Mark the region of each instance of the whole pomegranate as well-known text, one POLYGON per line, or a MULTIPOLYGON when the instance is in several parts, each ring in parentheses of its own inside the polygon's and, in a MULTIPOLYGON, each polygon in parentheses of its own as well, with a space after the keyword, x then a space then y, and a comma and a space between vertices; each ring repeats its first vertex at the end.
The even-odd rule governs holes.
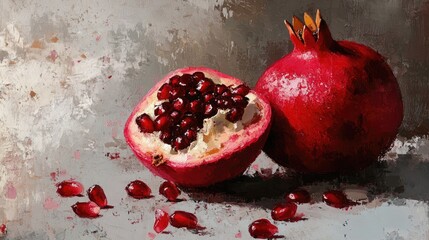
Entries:
POLYGON ((189 67, 174 71, 158 82, 138 104, 126 122, 124 133, 127 142, 136 155, 144 165, 154 173, 168 180, 183 186, 205 186, 231 178, 243 173, 246 169, 259 155, 268 135, 271 117, 271 109, 268 102, 260 97, 240 80, 208 68, 197 67, 189 67))
POLYGON ((292 23, 285 22, 295 49, 273 64, 265 71, 256 84, 255 91, 266 97, 270 102, 273 113, 273 124, 264 151, 279 164, 304 172, 320 173, 337 172, 346 172, 364 168, 373 162, 388 149, 395 138, 403 117, 403 106, 400 90, 394 75, 382 56, 367 46, 349 41, 334 41, 328 27, 317 10, 315 22, 306 12, 304 16, 304 23, 294 16, 292 23))

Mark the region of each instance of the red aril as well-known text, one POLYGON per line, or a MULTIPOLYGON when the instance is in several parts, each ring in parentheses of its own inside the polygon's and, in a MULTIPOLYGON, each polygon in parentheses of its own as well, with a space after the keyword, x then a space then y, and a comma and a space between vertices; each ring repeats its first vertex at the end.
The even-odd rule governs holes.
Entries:
POLYGON ((258 219, 250 224, 249 227, 249 231, 250 235, 254 238, 265 239, 273 238, 278 232, 278 228, 274 225, 267 219, 258 219))
POLYGON ((403 105, 398 83, 392 71, 382 56, 371 48, 351 41, 334 41, 327 24, 321 17, 318 10, 315 21, 308 14, 304 15, 304 23, 294 16, 292 23, 285 22, 295 49, 270 66, 262 75, 255 86, 255 90, 268 99, 273 110, 273 126, 264 148, 268 156, 278 163, 302 172, 322 173, 335 172, 352 172, 363 168, 374 162, 388 150, 396 136, 403 117, 403 105))
POLYGON ((147 198, 151 197, 151 190, 143 181, 139 180, 134 180, 127 185, 125 189, 128 195, 136 199, 140 199, 147 198))
POLYGON ((2 237, 6 235, 7 231, 7 226, 5 224, 1 224, 0 227, 0 237, 2 237))
POLYGON ((82 184, 80 182, 73 180, 66 180, 56 184, 58 194, 63 197, 73 197, 77 196, 82 197, 83 195, 84 188, 82 184))
POLYGON ((175 211, 174 213, 170 215, 170 224, 175 227, 178 228, 197 229, 203 229, 204 227, 199 226, 197 217, 193 214, 188 212, 182 211, 175 211))
POLYGON ((77 215, 82 218, 96 218, 100 216, 99 214, 100 212, 100 207, 95 203, 91 201, 87 202, 78 202, 71 206, 72 209, 76 214, 77 215))
POLYGON ((336 190, 330 190, 323 193, 323 201, 328 205, 332 207, 339 208, 344 208, 356 205, 356 202, 353 201, 348 199, 344 192, 336 190))
POLYGON ((112 208, 114 207, 110 205, 109 205, 105 194, 103 189, 98 185, 92 185, 87 191, 88 196, 91 201, 96 203, 101 209, 112 208))
POLYGON ((309 203, 311 201, 311 197, 307 190, 302 189, 298 189, 288 193, 285 197, 286 201, 289 202, 293 202, 299 204, 309 203))
POLYGON ((192 187, 206 186, 235 177, 243 173, 259 154, 268 134, 271 116, 271 109, 268 103, 240 80, 208 68, 194 68, 190 67, 177 70, 169 74, 157 83, 140 102, 129 117, 124 130, 125 139, 140 161, 156 175, 180 185, 192 187), (140 119, 146 118, 147 114, 150 118, 146 125, 153 126, 153 131, 146 131, 140 119), (163 95, 164 89, 169 89, 168 97, 163 95))
POLYGON ((181 192, 180 191, 174 183, 170 181, 166 181, 162 183, 159 188, 159 193, 168 199, 168 201, 172 201, 172 202, 176 201, 181 192))
POLYGON ((271 214, 272 219, 278 221, 283 221, 291 219, 295 216, 297 210, 297 206, 296 204, 292 202, 287 202, 289 203, 282 203, 278 204, 272 209, 271 214))
POLYGON ((155 220, 153 228, 155 231, 155 232, 159 233, 165 230, 167 227, 169 223, 169 218, 168 213, 160 209, 156 209, 155 212, 155 220))

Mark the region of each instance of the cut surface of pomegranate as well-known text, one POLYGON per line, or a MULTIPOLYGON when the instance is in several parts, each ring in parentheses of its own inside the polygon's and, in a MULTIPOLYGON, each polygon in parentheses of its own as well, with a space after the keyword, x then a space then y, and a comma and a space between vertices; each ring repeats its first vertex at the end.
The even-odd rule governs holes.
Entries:
POLYGON ((268 156, 281 165, 303 172, 315 173, 350 172, 364 168, 374 162, 388 150, 395 138, 403 118, 403 103, 398 83, 391 69, 381 55, 369 47, 350 41, 334 41, 326 22, 317 10, 315 21, 305 12, 303 24, 296 16, 291 23, 285 22, 294 47, 293 51, 269 66, 259 79, 255 87, 256 91, 268 99, 273 111, 272 129, 264 148, 268 156))
POLYGON ((278 232, 278 228, 267 219, 258 219, 250 224, 249 227, 249 231, 250 235, 254 238, 262 239, 266 239, 273 238, 278 232))
POLYGON ((154 173, 168 180, 184 186, 205 186, 231 178, 243 173, 248 166, 256 159, 266 139, 270 125, 271 111, 269 104, 240 80, 208 68, 198 67, 190 67, 177 70, 169 74, 155 85, 134 109, 125 126, 124 133, 127 142, 141 162, 154 173))
POLYGON ((159 194, 163 195, 164 196, 169 200, 167 201, 172 201, 172 202, 176 201, 181 192, 173 182, 170 181, 166 181, 162 183, 159 188, 159 194))
POLYGON ((169 222, 169 218, 168 213, 160 209, 156 209, 155 212, 155 220, 153 228, 155 232, 159 233, 165 230, 168 226, 169 222))
POLYGON ((99 214, 100 212, 100 207, 95 203, 91 201, 87 202, 78 202, 71 206, 72 209, 76 214, 77 215, 82 218, 96 218, 100 216, 99 214))
POLYGON ((204 227, 199 226, 197 217, 193 214, 188 212, 182 211, 175 211, 174 213, 170 215, 170 224, 175 227, 178 228, 197 229, 203 229, 204 227))
POLYGON ((297 210, 297 206, 296 204, 292 202, 287 202, 289 203, 282 203, 278 204, 272 209, 271 214, 273 220, 279 221, 283 221, 291 219, 296 216, 295 215, 297 210))
POLYGON ((133 198, 138 199, 142 199, 151 197, 151 190, 147 184, 140 180, 134 180, 127 185, 125 189, 128 195, 133 198))
POLYGON ((285 200, 288 202, 293 202, 299 204, 309 203, 311 201, 311 197, 308 191, 307 191, 303 189, 298 189, 289 193, 285 196, 285 200))
POLYGON ((105 194, 103 189, 98 185, 92 185, 87 191, 88 196, 91 201, 96 203, 101 209, 113 208, 113 206, 109 205, 105 194))
POLYGON ((73 197, 77 196, 82 197, 83 195, 84 187, 80 182, 73 180, 66 180, 56 184, 58 194, 63 197, 73 197))

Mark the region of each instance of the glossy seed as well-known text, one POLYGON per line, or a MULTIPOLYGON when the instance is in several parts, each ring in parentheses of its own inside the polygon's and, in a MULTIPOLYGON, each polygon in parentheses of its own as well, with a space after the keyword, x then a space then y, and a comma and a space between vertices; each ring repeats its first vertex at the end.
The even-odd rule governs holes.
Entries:
POLYGON ((297 210, 297 206, 296 203, 290 202, 286 203, 282 203, 278 204, 272 209, 271 214, 273 220, 279 221, 283 221, 291 219, 295 216, 297 210))
POLYGON ((105 194, 103 189, 98 185, 92 185, 87 191, 88 196, 91 201, 96 203, 101 209, 109 208, 113 208, 113 206, 108 205, 108 202, 105 194))
POLYGON ((80 182, 73 180, 66 180, 56 184, 57 190, 56 190, 59 195, 63 197, 68 197, 83 196, 84 187, 83 186, 80 182))
POLYGON ((250 91, 250 88, 247 86, 243 84, 241 84, 236 87, 231 89, 231 92, 234 94, 238 94, 243 96, 247 95, 250 91))
POLYGON ((169 84, 172 86, 179 86, 180 76, 176 75, 172 76, 169 80, 169 84))
POLYGON ((139 180, 134 180, 127 185, 125 189, 127 193, 129 196, 134 198, 137 199, 149 198, 151 195, 151 190, 143 181, 139 180))
POLYGON ((155 116, 157 116, 170 111, 172 108, 172 104, 169 102, 163 102, 163 103, 156 105, 154 111, 155 116))
POLYGON ((228 112, 225 117, 227 120, 234 123, 242 119, 244 113, 244 109, 240 108, 232 107, 228 112))
POLYGON ((196 229, 201 228, 198 224, 198 220, 196 216, 193 214, 188 212, 182 211, 175 211, 170 217, 170 224, 173 226, 177 228, 181 228, 196 229))
POLYGON ((348 207, 354 205, 356 205, 356 203, 348 199, 344 192, 336 190, 331 190, 323 193, 323 201, 328 205, 332 207, 339 208, 343 208, 348 207))
POLYGON ((172 202, 176 201, 181 192, 174 183, 169 181, 166 181, 162 183, 159 188, 159 193, 168 199, 168 201, 172 201, 172 202))
POLYGON ((249 227, 249 231, 250 235, 254 238, 265 239, 273 238, 278 232, 278 228, 274 225, 267 219, 258 219, 250 224, 249 227))
POLYGON ((155 232, 159 233, 165 230, 167 227, 169 223, 169 218, 168 213, 160 209, 156 209, 155 212, 155 220, 153 228, 155 232))
POLYGON ((286 201, 289 202, 294 202, 298 204, 301 204, 308 203, 311 201, 311 197, 307 190, 302 189, 298 189, 296 190, 291 192, 285 196, 286 201))
POLYGON ((76 214, 77 215, 82 218, 96 218, 100 216, 99 214, 100 212, 100 207, 95 203, 91 201, 87 202, 78 202, 71 206, 72 209, 76 214))
POLYGON ((169 99, 171 89, 172 89, 171 85, 167 84, 169 83, 164 83, 160 88, 157 93, 157 98, 160 100, 164 100, 169 99))
POLYGON ((168 129, 171 123, 171 120, 168 114, 163 114, 158 116, 157 116, 154 121, 155 130, 157 131, 161 131, 166 130, 168 129))
POLYGON ((149 115, 145 113, 144 113, 137 117, 135 121, 141 132, 146 133, 152 133, 155 129, 154 123, 149 115))
POLYGON ((172 143, 172 147, 177 151, 178 150, 182 150, 186 148, 190 145, 190 141, 185 137, 181 136, 179 136, 175 138, 172 143))

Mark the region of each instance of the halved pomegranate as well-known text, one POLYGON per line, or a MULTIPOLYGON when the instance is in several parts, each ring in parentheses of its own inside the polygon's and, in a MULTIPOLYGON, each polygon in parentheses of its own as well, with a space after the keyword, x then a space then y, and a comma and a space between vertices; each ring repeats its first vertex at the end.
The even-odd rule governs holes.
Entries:
POLYGON ((126 140, 140 161, 155 174, 183 186, 205 186, 231 178, 243 173, 259 154, 268 134, 271 116, 271 109, 268 103, 248 87, 240 80, 208 68, 190 67, 177 70, 169 74, 155 85, 136 107, 126 122, 124 133, 126 140))

